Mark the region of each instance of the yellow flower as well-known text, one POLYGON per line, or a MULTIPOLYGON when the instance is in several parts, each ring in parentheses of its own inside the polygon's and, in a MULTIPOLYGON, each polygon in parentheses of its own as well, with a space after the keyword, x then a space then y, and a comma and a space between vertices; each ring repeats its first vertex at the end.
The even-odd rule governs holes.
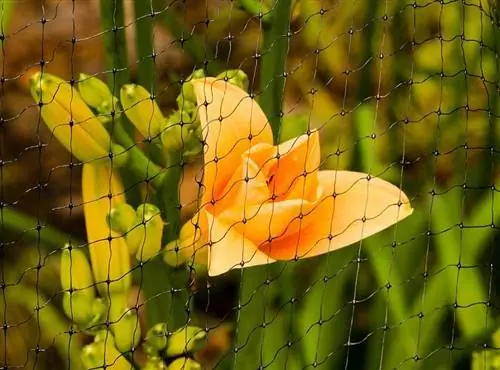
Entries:
POLYGON ((40 108, 42 117, 46 124, 53 134, 75 157, 84 162, 90 162, 102 158, 107 158, 111 144, 110 135, 85 103, 76 89, 61 79, 45 73, 37 72, 30 77, 30 91, 33 97, 38 103, 42 103, 40 108))
POLYGON ((199 211, 181 230, 181 235, 196 235, 191 239, 180 237, 179 242, 183 253, 193 256, 196 262, 207 263, 209 275, 219 275, 231 269, 271 263, 276 261, 312 257, 347 246, 382 230, 409 216, 413 210, 406 195, 397 187, 383 180, 359 172, 319 170, 320 160, 319 134, 315 130, 274 147, 272 132, 265 115, 256 102, 243 90, 222 80, 207 78, 193 81, 205 143, 203 189, 199 211))
POLYGON ((95 281, 100 294, 105 297, 110 293, 123 293, 129 288, 131 280, 129 252, 123 235, 111 230, 107 223, 107 219, 112 207, 125 202, 124 190, 119 178, 113 171, 109 163, 94 164, 88 163, 83 165, 82 182, 82 191, 84 212, 91 263, 95 281))

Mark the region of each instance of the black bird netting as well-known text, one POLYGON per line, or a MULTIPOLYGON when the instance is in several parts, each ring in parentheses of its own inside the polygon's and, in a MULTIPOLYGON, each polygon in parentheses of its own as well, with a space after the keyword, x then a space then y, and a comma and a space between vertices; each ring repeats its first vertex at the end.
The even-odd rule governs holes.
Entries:
POLYGON ((496 288, 498 283, 500 204, 500 6, 494 0, 448 1, 230 0, 44 0, 0 1, 0 369, 300 369, 500 369, 500 301, 496 288))

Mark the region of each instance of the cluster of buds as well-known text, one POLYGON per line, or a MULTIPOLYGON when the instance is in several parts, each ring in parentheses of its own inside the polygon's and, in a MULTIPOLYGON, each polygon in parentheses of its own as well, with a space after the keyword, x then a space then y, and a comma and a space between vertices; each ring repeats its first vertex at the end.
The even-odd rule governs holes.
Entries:
POLYGON ((192 326, 186 326, 179 329, 172 333, 168 332, 166 323, 158 323, 149 330, 147 334, 143 345, 148 359, 146 365, 143 369, 153 370, 154 369, 165 369, 175 370, 179 369, 194 370, 200 369, 201 365, 192 358, 194 353, 205 345, 207 337, 206 331, 198 327, 192 326))
MULTIPOLYGON (((66 315, 85 332, 95 336, 95 342, 92 346, 91 356, 96 357, 96 348, 107 348, 111 346, 115 348, 115 352, 125 353, 138 345, 141 334, 138 318, 137 311, 127 306, 127 291, 119 292, 116 287, 106 295, 99 297, 96 293, 96 286, 89 262, 82 249, 69 246, 63 250, 61 258, 61 283, 63 290, 63 308, 66 315), (107 340, 102 341, 104 331, 107 340)), ((107 356, 112 354, 108 352, 107 356)))
POLYGON ((126 203, 121 203, 112 208, 107 218, 107 222, 112 230, 124 237, 127 245, 129 254, 134 255, 138 261, 144 261, 156 256, 161 248, 164 223, 161 217, 160 210, 154 205, 146 203, 139 206, 136 210, 130 205, 126 203))
MULTIPOLYGON (((202 128, 198 117, 196 96, 190 81, 205 77, 203 70, 196 70, 183 82, 175 110, 165 117, 159 108, 154 96, 141 86, 130 84, 121 87, 119 97, 114 96, 106 84, 98 78, 81 74, 78 81, 68 82, 46 73, 35 73, 30 80, 30 92, 40 108, 41 116, 52 133, 83 165, 82 192, 88 250, 68 244, 61 254, 61 283, 63 290, 63 308, 65 313, 78 328, 94 337, 94 341, 82 349, 82 362, 88 368, 131 369, 131 359, 126 354, 135 350, 142 342, 137 307, 129 307, 128 300, 131 284, 131 258, 144 262, 158 255, 162 250, 162 236, 165 223, 157 206, 145 202, 135 207, 128 204, 118 170, 144 179, 144 158, 158 169, 155 174, 160 174, 170 163, 170 157, 179 158, 180 153, 185 161, 198 156, 202 153, 202 128), (142 137, 151 157, 145 155, 124 129, 125 118, 129 120, 142 137)), ((165 323, 152 326, 145 336, 143 346, 147 359, 143 369, 199 369, 200 365, 191 356, 206 340, 206 332, 198 327, 186 326, 172 333, 167 332, 165 323)), ((244 89, 248 88, 248 77, 241 70, 229 70, 217 76, 244 89)), ((177 266, 188 261, 175 259, 172 253, 179 256, 173 249, 175 242, 164 249, 166 262, 177 266)), ((192 237, 191 230, 184 230, 181 237, 192 237)))

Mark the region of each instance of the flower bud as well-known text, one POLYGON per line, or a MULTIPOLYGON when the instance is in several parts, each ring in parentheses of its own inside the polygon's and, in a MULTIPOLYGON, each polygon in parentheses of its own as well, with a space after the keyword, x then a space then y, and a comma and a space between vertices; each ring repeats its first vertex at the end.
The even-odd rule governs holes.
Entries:
POLYGON ((96 336, 94 342, 83 347, 81 351, 81 359, 84 365, 88 369, 98 369, 100 368, 116 370, 131 370, 133 367, 124 356, 119 352, 115 346, 113 336, 109 332, 102 335, 96 336))
POLYGON ((73 322, 83 327, 87 326, 94 318, 94 313, 92 307, 92 300, 87 296, 80 291, 76 291, 72 292, 64 292, 63 297, 62 304, 65 315, 73 322))
POLYGON ((167 323, 159 323, 150 328, 146 335, 145 341, 145 345, 149 346, 157 352, 161 351, 165 349, 167 344, 167 323))
POLYGON ((181 91, 176 100, 179 110, 188 113, 192 112, 196 110, 197 100, 194 91, 193 87, 190 82, 195 79, 206 77, 203 69, 198 69, 193 72, 184 82, 181 87, 181 91))
POLYGON ((80 73, 79 77, 79 81, 77 86, 81 96, 85 103, 91 107, 97 109, 102 106, 103 102, 107 102, 109 105, 113 98, 113 96, 107 84, 103 81, 95 77, 82 73, 80 73))
POLYGON ((103 325, 105 325, 105 319, 108 310, 108 306, 105 302, 103 298, 97 298, 93 300, 91 307, 93 316, 91 321, 87 324, 88 325, 84 328, 94 333, 96 330, 101 330, 103 325))
POLYGON ((158 136, 160 134, 164 119, 164 117, 156 102, 145 88, 139 85, 131 84, 123 86, 120 91, 120 100, 125 114, 138 130, 145 138, 158 136))
POLYGON ((139 206, 136 212, 135 227, 130 230, 127 235, 127 244, 131 252, 136 254, 136 258, 140 261, 147 260, 155 256, 161 248, 163 228, 164 225, 161 216, 160 211, 155 205, 145 203, 139 206))
POLYGON ((112 160, 113 162, 113 167, 118 168, 124 168, 128 162, 128 150, 127 150, 120 145, 113 143, 111 145, 112 160))
POLYGON ((176 331, 168 338, 166 352, 167 357, 174 357, 188 353, 192 353, 201 348, 205 344, 207 335, 206 331, 200 328, 193 326, 186 326, 181 328, 176 331))
POLYGON ((163 148, 164 148, 165 152, 170 153, 176 153, 183 149, 183 132, 182 127, 180 123, 176 123, 163 128, 161 138, 163 148))
POLYGON ((198 217, 202 217, 202 213, 198 213, 195 217, 184 224, 181 228, 179 235, 179 239, 171 242, 165 247, 164 258, 164 262, 171 266, 177 267, 185 263, 191 263, 198 264, 202 267, 207 265, 208 257, 208 249, 206 235, 205 236, 197 226, 199 223, 198 217))
POLYGON ((120 294, 115 294, 110 296, 110 301, 109 317, 111 324, 111 330, 115 339, 115 345, 118 350, 123 353, 129 351, 137 346, 140 340, 141 332, 139 321, 136 309, 131 309, 127 307, 127 299, 126 295, 120 294))
POLYGON ((121 116, 122 112, 120 107, 118 98, 112 96, 111 100, 107 101, 103 101, 99 106, 95 108, 98 114, 97 118, 104 124, 114 121, 118 120, 121 116))
POLYGON ((215 78, 220 79, 224 79, 228 82, 236 86, 237 86, 246 91, 248 90, 249 82, 248 77, 244 71, 239 69, 234 69, 236 70, 228 70, 221 73, 215 78))
POLYGON ((141 367, 141 370, 166 370, 167 366, 160 357, 149 357, 147 361, 143 367, 141 367))
POLYGON ((61 269, 60 273, 62 290, 70 292, 77 292, 81 295, 86 297, 89 301, 95 298, 94 281, 93 282, 92 272, 87 258, 81 249, 75 248, 68 245, 63 250, 61 256, 61 269))
POLYGON ((94 280, 101 295, 105 297, 112 293, 125 293, 131 285, 130 262, 130 257, 124 237, 110 229, 106 222, 111 209, 118 204, 125 203, 124 189, 117 174, 111 168, 108 164, 84 164, 82 178, 82 187, 83 203, 88 242, 94 280))
POLYGON ((34 99, 41 104, 40 108, 42 117, 48 127, 54 135, 75 157, 84 162, 90 162, 98 159, 107 158, 111 142, 109 134, 85 103, 76 89, 61 79, 48 74, 39 72, 34 74, 30 79, 30 91, 34 99))
POLYGON ((163 254, 163 258, 165 263, 170 266, 178 268, 185 264, 189 261, 189 257, 182 253, 180 253, 179 240, 174 240, 167 244, 164 249, 163 254))
POLYGON ((163 148, 168 152, 174 152, 183 151, 185 156, 191 156, 200 154, 202 150, 201 139, 201 130, 199 122, 194 122, 191 116, 185 111, 178 110, 172 113, 167 119, 164 126, 161 139, 162 139, 163 148))
POLYGON ((129 232, 135 223, 136 216, 136 212, 132 206, 127 203, 121 203, 111 208, 110 212, 107 218, 107 222, 111 229, 116 232, 120 234, 124 235, 129 232))
POLYGON ((185 357, 182 357, 175 360, 171 363, 168 365, 167 369, 170 370, 197 370, 201 369, 201 365, 193 359, 185 357))

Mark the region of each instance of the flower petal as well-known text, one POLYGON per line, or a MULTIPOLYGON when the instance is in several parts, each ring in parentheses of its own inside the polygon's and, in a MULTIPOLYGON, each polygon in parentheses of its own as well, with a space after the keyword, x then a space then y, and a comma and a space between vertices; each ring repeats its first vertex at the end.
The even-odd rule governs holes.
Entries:
POLYGON ((192 82, 197 99, 202 130, 205 141, 205 152, 204 183, 205 189, 202 199, 203 205, 211 201, 214 196, 223 189, 233 172, 241 155, 253 145, 264 142, 272 144, 273 140, 271 128, 265 115, 256 102, 243 90, 220 79, 208 78, 191 81, 192 82))
POLYGON ((245 213, 243 218, 240 213, 235 213, 234 209, 229 209, 220 214, 220 220, 228 224, 232 224, 235 229, 239 232, 246 235, 250 240, 258 246, 266 244, 268 240, 275 239, 298 232, 300 227, 314 220, 311 218, 304 220, 304 215, 311 213, 316 204, 302 199, 293 199, 277 202, 267 202, 256 205, 249 205, 245 206, 245 213))
POLYGON ((242 220, 248 212, 248 208, 269 201, 271 197, 265 177, 260 168, 252 160, 247 157, 241 157, 239 166, 234 171, 233 175, 227 183, 224 190, 219 194, 221 198, 216 200, 214 206, 208 205, 205 207, 216 217, 226 210, 228 210, 233 214, 231 220, 242 220))
POLYGON ((273 241, 261 249, 275 259, 282 260, 311 257, 345 247, 382 230, 409 216, 413 211, 406 195, 397 187, 381 179, 370 177, 366 174, 346 171, 320 171, 317 176, 323 188, 323 197, 314 210, 302 219, 307 222, 298 233, 286 236, 273 241))
POLYGON ((276 261, 259 250, 255 244, 240 233, 231 225, 226 223, 206 212, 206 216, 208 221, 209 235, 208 247, 209 253, 208 272, 210 276, 216 276, 235 268, 247 267, 271 263, 276 261))
POLYGON ((268 146, 261 144, 250 149, 249 154, 252 159, 256 162, 258 166, 264 168, 264 172, 269 178, 269 189, 277 196, 276 200, 293 199, 300 199, 313 200, 316 195, 316 190, 318 186, 316 174, 319 168, 320 160, 320 152, 319 135, 318 131, 314 131, 308 135, 303 135, 287 141, 277 146, 268 146))

